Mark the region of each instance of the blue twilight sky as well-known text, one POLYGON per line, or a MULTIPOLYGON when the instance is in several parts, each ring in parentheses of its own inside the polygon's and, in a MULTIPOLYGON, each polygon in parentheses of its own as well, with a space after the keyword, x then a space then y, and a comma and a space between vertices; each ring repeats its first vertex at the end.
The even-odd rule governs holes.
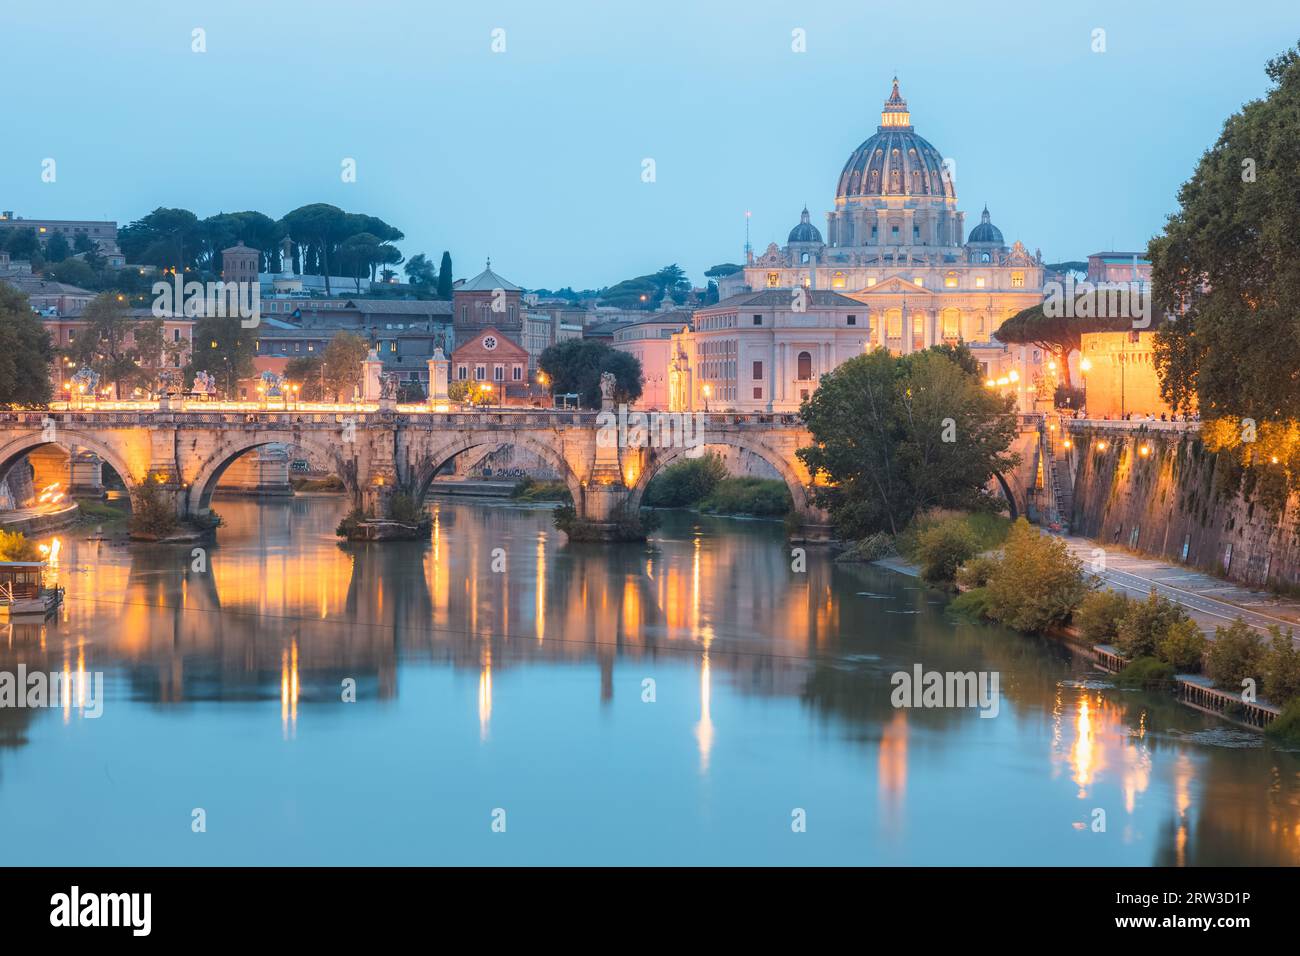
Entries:
POLYGON ((896 71, 919 133, 957 163, 957 191, 970 228, 986 202, 1003 233, 1056 262, 1103 249, 1140 249, 1174 208, 1176 192, 1229 113, 1267 91, 1264 62, 1300 38, 1300 7, 1292 0, 1260 0, 1235 8, 1201 0, 1018 4, 1013 8, 939 0, 924 5, 834 0, 796 3, 720 0, 492 2, 290 0, 0 0, 0 37, 7 87, 0 151, 0 208, 30 217, 136 219, 158 205, 186 207, 201 215, 255 208, 275 217, 306 202, 326 202, 383 217, 406 232, 403 253, 452 254, 458 277, 475 275, 489 254, 501 275, 527 287, 597 287, 677 261, 697 283, 714 262, 741 261, 747 208, 755 247, 783 241, 805 202, 822 230, 843 162, 874 129, 896 71), (57 182, 41 182, 41 162, 57 159, 57 182), (357 160, 357 182, 340 181, 345 157, 357 160), (1093 29, 1106 30, 1106 53, 1091 52, 1093 29), (206 53, 190 50, 195 27, 206 30, 206 53), (806 53, 791 52, 795 28, 806 30, 806 53), (491 52, 493 29, 505 29, 505 53, 491 52), (641 181, 644 158, 655 159, 656 182, 641 181))

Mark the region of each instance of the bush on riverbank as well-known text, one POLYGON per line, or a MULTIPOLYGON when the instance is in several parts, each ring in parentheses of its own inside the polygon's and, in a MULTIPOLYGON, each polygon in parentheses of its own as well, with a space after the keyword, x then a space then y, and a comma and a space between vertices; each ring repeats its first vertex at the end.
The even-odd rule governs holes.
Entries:
POLYGON ((1262 659, 1263 687, 1265 695, 1270 702, 1280 705, 1300 698, 1300 650, 1294 643, 1293 632, 1289 628, 1284 635, 1277 625, 1268 628, 1271 642, 1262 659))
POLYGON ((1179 673, 1196 673, 1202 669, 1208 642, 1197 623, 1186 616, 1171 625, 1157 643, 1157 654, 1160 659, 1168 663, 1179 673))
POLYGON ((920 531, 917 536, 915 552, 921 571, 922 579, 931 584, 949 585, 953 583, 959 567, 978 553, 979 545, 974 533, 960 516, 934 523, 920 531))
POLYGON ((1079 560, 1071 554, 1063 540, 1043 534, 1020 517, 1012 525, 1004 546, 1002 558, 986 584, 988 616, 1016 630, 1028 633, 1036 633, 1066 622, 1079 606, 1088 590, 1079 560))
POLYGON ((670 465, 652 479, 644 494, 643 505, 650 507, 689 507, 705 499, 728 475, 726 467, 720 456, 709 451, 698 458, 682 460, 670 465))
POLYGON ((949 510, 936 509, 919 516, 897 536, 896 542, 899 554, 914 562, 919 562, 918 548, 921 535, 928 529, 947 522, 958 522, 968 530, 976 542, 976 553, 997 549, 1003 545, 1009 534, 1012 523, 1006 516, 985 512, 961 512, 949 510))
POLYGON ((981 589, 985 587, 1000 565, 1000 558, 995 555, 976 555, 968 560, 956 571, 956 582, 960 587, 970 589, 981 589))
POLYGON ((290 484, 294 491, 307 493, 344 492, 346 488, 343 482, 338 476, 330 475, 323 478, 290 477, 290 484))
POLYGON ((77 498, 77 502, 80 516, 84 520, 104 523, 122 521, 129 519, 131 513, 125 508, 117 507, 110 503, 102 500, 91 498, 77 498))
POLYGON ((42 559, 36 543, 30 540, 21 532, 11 532, 0 530, 0 561, 37 561, 42 559))
POLYGON ((836 556, 836 561, 847 562, 870 562, 893 556, 897 554, 893 537, 885 532, 877 532, 860 540, 836 556))
POLYGON ((1265 728, 1265 734, 1277 741, 1285 744, 1300 745, 1300 698, 1294 698, 1284 706, 1280 715, 1265 728))
POLYGON ((659 515, 644 511, 630 515, 622 511, 613 518, 613 530, 598 526, 578 516, 573 504, 566 504, 554 509, 552 516, 554 526, 565 534, 571 542, 600 542, 612 540, 627 541, 643 540, 647 534, 657 529, 660 523, 659 515))
POLYGON ((1147 690, 1168 689, 1174 683, 1175 669, 1170 663, 1148 656, 1131 661, 1115 678, 1116 685, 1121 687, 1147 690))
POLYGON ((1265 649, 1260 636, 1239 617, 1228 627, 1216 627, 1214 639, 1206 655, 1206 673, 1219 687, 1234 691, 1242 690, 1242 681, 1247 678, 1259 679, 1265 649))
POLYGON ((1147 599, 1141 602, 1130 602, 1127 611, 1117 624, 1116 643, 1121 652, 1131 659, 1157 656, 1158 646, 1172 627, 1188 619, 1186 612, 1178 605, 1162 597, 1152 588, 1147 599))
POLYGON ((350 538, 358 532, 360 525, 369 517, 360 507, 354 507, 344 517, 336 527, 336 536, 350 538))
POLYGON ((709 494, 698 503, 699 510, 710 513, 752 515, 762 517, 775 517, 785 515, 793 507, 789 490, 783 481, 753 477, 726 477, 717 483, 709 494))
POLYGON ((1093 644, 1115 644, 1119 626, 1133 603, 1126 595, 1106 589, 1093 590, 1086 595, 1074 616, 1073 622, 1079 630, 1083 638, 1093 644))
POLYGON ((982 587, 977 587, 958 595, 947 607, 948 611, 957 615, 978 620, 989 620, 987 590, 982 587))
POLYGON ((543 481, 526 478, 518 482, 511 491, 511 499, 526 502, 538 502, 555 501, 572 502, 572 497, 565 482, 557 480, 543 481))
POLYGON ((180 527, 174 505, 163 496, 157 476, 151 473, 137 488, 132 497, 132 512, 130 522, 130 533, 161 538, 174 533, 180 527))

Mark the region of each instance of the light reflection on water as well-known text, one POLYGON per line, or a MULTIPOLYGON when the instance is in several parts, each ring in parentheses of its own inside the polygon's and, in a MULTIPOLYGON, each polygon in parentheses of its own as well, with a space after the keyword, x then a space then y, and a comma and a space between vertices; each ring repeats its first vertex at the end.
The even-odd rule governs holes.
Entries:
POLYGON ((647 863, 1114 864, 1295 863, 1300 856, 1300 762, 1254 739, 1249 746, 1215 746, 1223 725, 1163 698, 1108 688, 1057 645, 953 620, 911 579, 810 554, 806 573, 794 573, 778 525, 671 514, 649 546, 567 546, 544 510, 488 503, 436 502, 430 542, 341 549, 332 533, 344 504, 329 496, 286 501, 219 500, 225 524, 202 572, 194 569, 190 549, 116 545, 63 535, 58 574, 69 596, 57 622, 0 626, 1 667, 105 673, 104 717, 84 720, 75 701, 55 712, 0 708, 0 833, 9 863, 647 863), (981 720, 973 710, 893 709, 888 675, 921 661, 928 670, 999 671, 1004 699, 998 718, 981 720), (190 833, 192 808, 207 810, 209 833, 190 833), (490 813, 505 808, 508 832, 492 834, 490 813), (807 833, 792 833, 791 813, 806 810, 807 833), (356 703, 343 703, 344 680, 355 680, 356 703))

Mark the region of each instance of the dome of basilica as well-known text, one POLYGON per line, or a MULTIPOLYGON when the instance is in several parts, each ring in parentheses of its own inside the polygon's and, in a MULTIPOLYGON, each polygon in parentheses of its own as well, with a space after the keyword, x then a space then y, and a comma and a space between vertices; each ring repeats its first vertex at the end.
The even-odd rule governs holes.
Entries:
POLYGON ((968 243, 988 243, 1000 246, 1004 245, 1003 235, 999 229, 991 223, 990 215, 986 205, 982 213, 981 222, 970 232, 968 243))
POLYGON ((878 132, 861 144, 848 159, 840 176, 836 196, 837 201, 866 197, 924 197, 956 199, 952 180, 945 174, 942 155, 936 148, 915 132, 911 124, 906 101, 902 97, 895 77, 891 95, 884 105, 878 132))
POLYGON ((793 243, 801 242, 812 243, 823 243, 821 232, 810 222, 810 215, 806 206, 802 211, 800 223, 791 230, 788 237, 788 242, 793 243))

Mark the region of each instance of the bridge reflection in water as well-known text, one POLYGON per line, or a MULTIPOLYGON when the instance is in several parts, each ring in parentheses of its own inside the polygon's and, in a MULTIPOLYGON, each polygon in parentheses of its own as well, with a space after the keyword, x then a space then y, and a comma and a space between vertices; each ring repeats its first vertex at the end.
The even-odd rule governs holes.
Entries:
MULTIPOLYGON (((84 725, 107 767, 138 766, 134 734, 156 740, 170 722, 207 741, 229 739, 227 755, 152 754, 172 774, 148 782, 164 791, 215 758, 233 775, 231 786, 297 788, 341 760, 382 790, 430 787, 421 767, 432 746, 443 756, 438 781, 469 774, 551 806, 578 799, 592 838, 554 844, 564 860, 592 860, 633 845, 661 860, 787 859, 791 807, 808 809, 814 858, 830 862, 1300 863, 1300 792, 1296 757, 1236 739, 1209 718, 1159 698, 1101 688, 1058 646, 952 620, 912 580, 810 554, 806 573, 794 573, 777 525, 672 514, 649 545, 571 546, 551 529, 548 510, 436 501, 430 542, 341 548, 332 534, 344 501, 320 497, 281 500, 220 499, 225 531, 198 572, 188 551, 65 539, 59 573, 69 598, 58 621, 0 630, 1 665, 107 672, 106 719, 84 725), (995 720, 954 709, 895 709, 889 675, 918 661, 928 669, 1000 672, 1003 702, 995 720), (340 703, 346 679, 356 680, 357 704, 340 703), (1106 832, 1092 831, 1096 808, 1106 811, 1106 832)), ((43 813, 40 784, 67 755, 38 712, 0 709, 0 755, 32 755, 26 773, 0 758, 0 805, 43 813)), ((407 818, 388 804, 360 826, 378 833, 407 818)), ((99 796, 110 819, 134 813, 108 789, 99 796)), ((54 719, 69 733, 79 728, 76 706, 54 719)), ((390 861, 409 860, 389 842, 390 861)))

